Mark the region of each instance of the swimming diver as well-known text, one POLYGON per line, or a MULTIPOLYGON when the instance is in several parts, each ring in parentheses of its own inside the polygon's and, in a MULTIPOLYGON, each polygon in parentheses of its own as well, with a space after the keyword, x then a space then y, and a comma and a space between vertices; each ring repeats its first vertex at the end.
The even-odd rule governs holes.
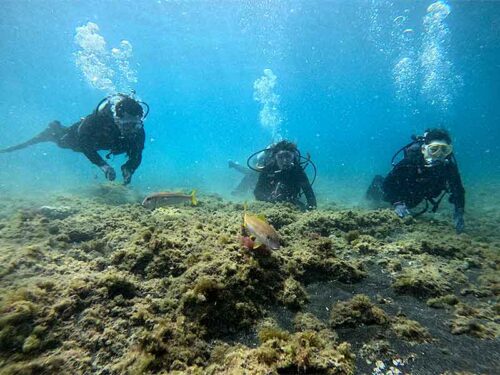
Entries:
POLYGON ((427 206, 421 211, 413 214, 414 217, 427 211, 430 202, 432 206, 431 212, 436 212, 441 201, 446 193, 450 193, 449 201, 455 206, 453 218, 455 227, 457 233, 462 233, 465 227, 464 220, 465 192, 453 150, 450 134, 445 129, 428 129, 421 137, 413 137, 413 141, 399 150, 393 157, 393 168, 385 178, 379 175, 375 176, 366 194, 367 198, 373 201, 383 200, 392 204, 397 215, 402 218, 411 215, 410 210, 425 200, 427 206), (404 152, 402 160, 395 164, 394 160, 400 152, 404 152))
POLYGON ((64 126, 58 121, 51 122, 46 129, 33 138, 23 143, 1 150, 0 153, 10 152, 22 149, 32 145, 44 142, 54 142, 60 147, 83 153, 90 161, 101 169, 108 180, 113 181, 116 177, 116 171, 99 155, 98 150, 110 150, 106 156, 107 160, 112 155, 127 153, 128 159, 121 167, 124 185, 129 184, 133 174, 140 164, 145 141, 145 132, 143 128, 143 122, 149 111, 149 106, 145 103, 123 94, 116 94, 102 100, 93 112, 69 127, 64 126))
POLYGON ((260 173, 254 191, 254 195, 257 200, 272 202, 289 202, 298 206, 303 209, 313 209, 317 207, 316 198, 310 182, 304 170, 309 163, 316 169, 310 158, 303 158, 294 143, 287 141, 282 141, 252 155, 247 162, 248 167, 260 173), (255 155, 264 151, 263 163, 260 167, 256 168, 250 166, 250 159, 255 155), (300 201, 301 194, 305 194, 307 205, 300 201))

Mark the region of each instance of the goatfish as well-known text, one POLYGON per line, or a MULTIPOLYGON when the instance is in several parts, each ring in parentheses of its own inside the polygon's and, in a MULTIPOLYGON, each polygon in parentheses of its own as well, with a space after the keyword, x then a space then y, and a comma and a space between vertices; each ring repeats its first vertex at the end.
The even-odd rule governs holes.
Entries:
POLYGON ((145 197, 142 203, 142 206, 149 209, 155 209, 155 208, 173 205, 180 204, 186 202, 190 202, 192 206, 197 206, 198 202, 196 198, 196 190, 192 190, 191 194, 186 194, 179 192, 159 192, 151 194, 145 197))
POLYGON ((263 216, 257 216, 249 214, 245 211, 243 219, 242 232, 242 244, 249 249, 256 249, 263 246, 270 250, 277 250, 280 248, 279 235, 273 226, 269 224, 263 216))

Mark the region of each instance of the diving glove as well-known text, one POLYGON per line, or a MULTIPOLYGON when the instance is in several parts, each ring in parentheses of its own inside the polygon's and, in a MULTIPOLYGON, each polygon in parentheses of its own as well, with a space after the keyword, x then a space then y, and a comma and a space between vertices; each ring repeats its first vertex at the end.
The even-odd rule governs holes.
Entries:
POLYGON ((403 202, 397 202, 393 204, 394 210, 394 211, 398 217, 403 218, 407 216, 410 216, 411 214, 408 209, 405 203, 403 202))
POLYGON ((131 182, 132 174, 131 172, 125 165, 121 167, 122 172, 123 180, 124 185, 128 185, 131 182))
POLYGON ((110 181, 114 181, 116 177, 116 173, 114 169, 110 166, 106 164, 106 165, 101 166, 100 169, 104 172, 106 179, 108 179, 110 181))
POLYGON ((453 219, 454 224, 456 231, 457 235, 463 232, 465 228, 464 217, 464 209, 462 208, 456 208, 454 212, 453 219))

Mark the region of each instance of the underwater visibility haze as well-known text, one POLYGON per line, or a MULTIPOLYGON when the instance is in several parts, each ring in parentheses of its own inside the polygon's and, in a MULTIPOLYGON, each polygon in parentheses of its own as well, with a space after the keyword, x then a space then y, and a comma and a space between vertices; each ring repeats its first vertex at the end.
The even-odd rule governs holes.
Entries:
POLYGON ((118 125, 120 93, 140 104, 145 136, 143 154, 124 169, 120 166, 140 153, 139 149, 124 149, 114 155, 105 147, 99 153, 115 172, 91 161, 80 150, 43 141, 12 152, 0 153, 0 374, 80 373, 111 374, 173 373, 209 374, 492 374, 499 370, 499 335, 500 115, 500 1, 279 0, 164 0, 150 1, 4 0, 0 1, 0 150, 26 142, 48 128, 51 134, 75 123, 106 108, 118 125), (465 207, 444 197, 436 214, 400 215, 396 200, 375 205, 364 196, 375 175, 388 175, 394 153, 430 128, 444 128, 451 134, 453 155, 465 189, 465 207), (255 201, 253 189, 260 172, 237 171, 248 164, 258 169, 268 146, 285 140, 295 143, 301 154, 316 199, 307 195, 307 211, 288 203, 255 201), (244 175, 250 187, 234 194, 244 175), (457 211, 465 224, 457 228, 457 211))

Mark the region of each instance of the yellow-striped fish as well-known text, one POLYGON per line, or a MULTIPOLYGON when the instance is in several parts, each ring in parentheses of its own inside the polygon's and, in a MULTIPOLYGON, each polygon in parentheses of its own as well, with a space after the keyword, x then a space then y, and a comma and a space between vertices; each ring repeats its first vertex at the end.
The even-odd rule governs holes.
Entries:
POLYGON ((199 203, 196 198, 196 190, 192 190, 191 194, 186 194, 179 192, 160 192, 151 194, 144 198, 142 205, 147 208, 152 209, 160 207, 172 205, 179 204, 186 202, 191 202, 191 205, 195 206, 199 203))
POLYGON ((263 216, 257 216, 249 214, 245 210, 242 227, 243 237, 243 243, 246 247, 254 249, 258 248, 263 245, 270 250, 278 250, 280 247, 279 235, 273 226, 268 223, 263 216))

